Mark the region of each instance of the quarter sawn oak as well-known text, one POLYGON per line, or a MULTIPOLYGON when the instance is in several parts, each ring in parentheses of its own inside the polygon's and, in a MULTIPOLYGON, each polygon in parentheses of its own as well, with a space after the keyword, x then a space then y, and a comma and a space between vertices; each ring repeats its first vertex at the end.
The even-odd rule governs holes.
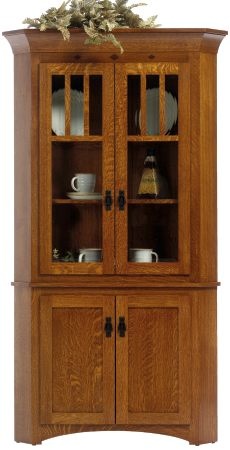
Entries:
MULTIPOLYGON (((121 29, 114 32, 125 50, 122 55, 109 43, 98 46, 84 46, 85 34, 80 30, 71 30, 70 42, 63 40, 60 33, 50 30, 44 33, 29 29, 11 31, 3 33, 13 49, 15 61, 15 241, 15 423, 15 441, 35 444, 52 437, 72 433, 101 430, 124 430, 158 433, 181 438, 197 445, 217 441, 216 342, 217 246, 216 213, 216 54, 226 31, 207 29, 121 29), (164 199, 137 199, 136 194, 146 150, 149 145, 157 146, 160 164, 166 168, 172 195, 164 199), (162 252, 167 248, 168 258, 158 263, 129 263, 128 252, 129 247, 146 247, 157 227, 156 215, 163 225, 168 221, 169 232, 159 245, 162 252), (66 197, 67 182, 77 170, 97 173, 96 191, 102 193, 102 200, 71 200, 66 197), (52 75, 65 77, 65 136, 56 136, 51 130, 52 75), (54 261, 52 255, 54 241, 64 246, 103 248, 103 261, 81 263, 54 261), (71 75, 84 78, 84 136, 71 136, 71 75), (150 136, 147 129, 146 98, 146 76, 159 75, 159 135, 150 136), (164 134, 166 123, 165 104, 166 76, 178 77, 178 121, 172 134, 164 134), (135 108, 134 88, 139 89, 138 110, 143 109, 139 124, 132 124, 132 114, 127 113, 128 102, 135 108), (141 216, 149 218, 144 233, 138 228, 141 216), (104 207, 107 190, 112 194, 110 208, 104 207), (134 78, 128 91, 127 76, 140 76, 140 84, 134 78), (119 207, 120 190, 125 195, 124 209, 119 207), (121 320, 125 327, 124 335, 117 329, 121 320), (140 126, 140 133, 135 133, 135 127, 140 126), (78 213, 78 225, 73 221, 78 213), (105 327, 110 323, 110 333, 105 327)), ((173 89, 173 77, 169 83, 173 89)))

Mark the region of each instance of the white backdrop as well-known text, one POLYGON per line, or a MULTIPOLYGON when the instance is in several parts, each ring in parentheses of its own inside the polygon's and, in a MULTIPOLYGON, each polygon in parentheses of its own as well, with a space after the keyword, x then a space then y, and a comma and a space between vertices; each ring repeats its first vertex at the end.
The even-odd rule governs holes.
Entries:
MULTIPOLYGON (((6 40, 1 37, 0 42, 0 181, 1 185, 0 230, 0 251, 2 258, 0 265, 0 376, 0 444, 2 449, 7 450, 29 448, 24 444, 16 444, 13 439, 13 288, 9 285, 13 278, 13 142, 13 58, 10 47, 6 40)), ((230 448, 229 427, 230 379, 229 356, 230 329, 229 322, 230 306, 230 266, 229 262, 230 250, 230 229, 229 200, 230 188, 229 181, 230 171, 229 120, 230 114, 227 108, 230 103, 229 87, 228 83, 229 77, 230 40, 228 36, 221 44, 218 57, 218 205, 219 279, 223 285, 219 288, 218 303, 219 376, 219 441, 214 445, 208 444, 203 448, 215 450, 226 450, 230 448)), ((144 17, 158 13, 159 22, 164 27, 203 27, 230 30, 229 1, 193 0, 189 2, 178 0, 146 0, 147 6, 139 8, 138 12, 144 17)), ((98 432, 66 436, 44 441, 43 447, 53 449, 61 449, 68 446, 69 450, 73 449, 84 450, 92 448, 96 450, 123 448, 169 450, 188 448, 188 443, 179 439, 170 437, 140 433, 120 432, 98 432)), ((42 0, 38 1, 22 0, 15 2, 1 2, 0 32, 24 27, 21 22, 26 17, 37 17, 49 7, 59 5, 62 0, 42 0)))

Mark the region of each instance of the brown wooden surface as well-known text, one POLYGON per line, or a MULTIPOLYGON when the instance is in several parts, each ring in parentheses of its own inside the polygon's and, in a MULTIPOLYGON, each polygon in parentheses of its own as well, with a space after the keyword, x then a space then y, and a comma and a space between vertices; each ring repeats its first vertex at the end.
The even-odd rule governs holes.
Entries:
POLYGON ((200 293, 198 292, 194 293, 194 299, 192 305, 192 327, 193 341, 192 364, 192 371, 193 375, 192 380, 192 414, 190 438, 190 442, 194 444, 202 444, 217 441, 217 379, 216 375, 217 357, 217 319, 216 290, 210 290, 200 293))
POLYGON ((114 344, 114 331, 111 338, 106 338, 104 330, 106 316, 111 318, 114 329, 114 302, 112 297, 91 297, 62 295, 64 296, 40 296, 40 303, 40 328, 41 350, 40 354, 41 362, 41 423, 90 423, 94 424, 105 423, 114 423, 114 391, 115 387, 114 344))
POLYGON ((191 342, 190 327, 190 304, 189 297, 167 295, 158 297, 155 295, 151 297, 145 297, 141 295, 117 297, 116 308, 117 324, 120 316, 124 316, 127 329, 126 336, 121 338, 117 333, 116 360, 117 360, 116 423, 123 424, 190 424, 190 381, 191 361, 190 346, 191 342))
MULTIPOLYGON (((111 85, 113 78, 113 67, 109 65, 54 64, 41 66, 40 94, 41 108, 40 135, 41 139, 40 166, 40 208, 43 213, 40 217, 40 267, 41 273, 61 274, 65 272, 70 274, 87 273, 90 268, 90 273, 114 273, 114 248, 113 244, 114 236, 113 230, 114 224, 114 210, 96 209, 84 206, 79 213, 75 210, 74 222, 72 211, 63 211, 57 208, 53 209, 53 223, 52 219, 52 196, 66 195, 66 190, 69 189, 66 180, 70 180, 76 171, 86 173, 90 170, 97 175, 96 189, 104 194, 107 189, 113 192, 114 183, 113 138, 113 124, 112 118, 114 101, 111 85), (54 143, 51 150, 50 140, 51 132, 51 112, 50 107, 51 103, 50 78, 53 74, 63 74, 66 78, 66 86, 70 85, 70 75, 78 73, 87 77, 91 74, 103 74, 103 109, 106 113, 103 119, 103 142, 102 147, 96 143, 69 144, 54 143), (103 263, 93 263, 89 265, 56 263, 52 261, 52 248, 61 249, 62 254, 68 251, 76 252, 81 248, 103 248, 103 263), (69 212, 70 220, 65 214, 69 212)), ((89 95, 86 81, 84 96, 85 113, 84 114, 85 132, 89 133, 88 106, 89 95)), ((70 132, 69 120, 70 114, 68 105, 66 121, 66 132, 68 136, 70 132)), ((66 104, 70 105, 69 88, 66 88, 66 104)))
POLYGON ((31 256, 31 244, 30 237, 32 232, 31 227, 31 189, 32 191, 30 166, 31 162, 30 148, 32 128, 31 110, 30 109, 32 92, 28 88, 31 82, 31 72, 30 59, 28 55, 24 55, 15 57, 15 71, 14 75, 15 79, 14 100, 14 111, 17 118, 14 128, 15 149, 14 156, 14 173, 15 177, 14 188, 15 209, 14 220, 14 227, 15 233, 14 248, 15 256, 14 273, 15 279, 27 281, 31 279, 31 266, 30 262, 31 256))
MULTIPOLYGON (((71 42, 63 41, 61 34, 55 31, 21 30, 4 33, 15 54, 15 223, 15 429, 15 441, 38 443, 49 437, 81 431, 108 430, 128 430, 167 434, 185 439, 194 444, 213 442, 217 439, 216 424, 216 289, 217 283, 216 244, 216 55, 220 42, 227 33, 223 31, 204 29, 125 30, 115 31, 126 51, 122 54, 109 43, 101 47, 84 45, 85 35, 81 30, 71 30, 71 42), (149 341, 157 332, 163 342, 167 342, 160 310, 169 325, 172 362, 176 351, 173 334, 174 312, 170 315, 164 299, 175 297, 175 303, 186 305, 188 296, 191 309, 189 320, 191 341, 191 373, 185 370, 185 378, 191 374, 191 395, 184 394, 181 419, 175 424, 167 422, 170 414, 179 414, 174 411, 163 413, 161 418, 148 419, 152 413, 146 393, 140 398, 132 398, 131 409, 143 409, 135 419, 136 424, 110 424, 107 419, 99 425, 89 425, 83 412, 78 423, 61 415, 55 418, 56 424, 40 424, 39 410, 40 404, 39 393, 40 389, 39 354, 41 350, 39 335, 39 299, 41 295, 47 298, 86 297, 120 296, 125 301, 119 304, 121 314, 126 314, 127 295, 138 297, 137 311, 132 308, 130 352, 134 360, 134 347, 139 346, 135 323, 149 317, 149 341), (138 264, 132 264, 133 275, 126 274, 125 267, 119 264, 120 275, 112 275, 114 267, 114 237, 119 228, 122 235, 116 244, 116 256, 125 251, 124 235, 128 232, 126 226, 119 218, 114 235, 113 220, 119 189, 126 189, 126 156, 119 152, 119 135, 126 127, 126 95, 121 94, 126 82, 121 69, 116 101, 122 105, 122 115, 115 114, 115 132, 113 118, 113 100, 114 69, 125 62, 129 67, 140 66, 139 74, 143 75, 141 64, 147 64, 147 68, 161 67, 161 77, 166 72, 174 73, 175 67, 179 69, 179 114, 183 117, 175 134, 167 136, 125 135, 129 146, 154 143, 162 147, 170 146, 170 154, 178 152, 179 184, 172 157, 168 171, 163 150, 160 161, 173 187, 172 204, 157 207, 178 208, 181 233, 179 252, 185 249, 183 267, 187 274, 177 273, 175 263, 154 264, 154 274, 138 264), (76 264, 55 264, 53 273, 40 273, 40 250, 39 219, 45 217, 43 229, 46 240, 51 217, 52 194, 45 208, 37 202, 48 194, 44 185, 39 187, 40 169, 43 177, 47 163, 52 164, 46 148, 71 145, 94 147, 97 161, 102 153, 104 164, 98 180, 98 186, 113 191, 114 183, 114 169, 113 165, 114 139, 116 164, 120 172, 115 174, 117 192, 113 198, 112 210, 103 219, 104 248, 107 252, 107 264, 98 264, 84 263, 81 267, 82 272, 76 276, 76 264), (81 64, 89 64, 93 74, 99 62, 104 63, 102 72, 108 71, 103 87, 104 92, 102 109, 107 112, 105 118, 108 134, 75 137, 69 135, 67 110, 67 136, 52 136, 47 110, 41 118, 41 131, 47 145, 39 147, 39 82, 42 82, 44 99, 49 103, 50 97, 46 84, 47 78, 40 79, 39 70, 41 63, 54 64, 61 72, 64 63, 68 68, 65 72, 66 78, 81 64), (150 327, 154 321, 146 306, 146 298, 157 303, 160 311, 156 311, 158 328, 150 327), (183 412, 188 406, 191 401, 191 418, 183 412), (181 201, 189 205, 186 211, 181 211, 181 201), (184 162, 189 170, 183 171, 184 162)), ((117 396, 126 400, 119 413, 127 418, 126 405, 137 381, 131 372, 129 382, 125 381, 126 391, 117 383, 117 396)), ((117 345, 117 358, 127 364, 127 347, 121 337, 117 345)), ((53 387, 58 403, 65 400, 58 387, 60 383, 58 376, 53 387)), ((138 379, 151 380, 151 375, 138 364, 138 379)), ((61 326, 69 320, 80 321, 81 315, 72 317, 66 307, 61 326)), ((133 196, 126 195, 132 209, 140 206, 133 196)), ((61 344, 55 350, 56 365, 62 357, 61 344)), ((162 405, 162 397, 150 390, 150 397, 162 405)), ((133 193, 138 180, 131 180, 128 190, 133 193)), ((54 184, 57 194, 54 200, 66 200, 58 193, 59 184, 54 184)), ((90 405, 89 391, 81 402, 90 405)), ((61 169, 61 150, 55 165, 61 169)), ((72 201, 64 205, 55 204, 55 208, 72 206, 72 201)), ((165 381, 163 396, 164 401, 169 384, 165 381)), ((141 330, 139 337, 144 343, 146 334, 141 330)), ((142 105, 144 101, 144 81, 142 80, 142 105)), ((100 408, 97 394, 94 408, 100 408)), ((60 320, 54 314, 56 329, 60 320)), ((112 404, 111 389, 107 400, 112 404)), ((176 225, 171 218, 172 233, 176 225)), ((114 380, 110 379, 110 388, 115 386, 114 380)), ((57 342, 61 342, 60 334, 56 333, 57 342)), ((161 362, 156 373, 161 374, 161 362)), ((185 351, 180 360, 187 359, 185 351)), ((49 177, 48 181, 50 192, 52 185, 49 177)), ((187 317, 187 309, 180 317, 187 317)), ((144 349, 143 356, 149 361, 144 349)), ((68 384, 64 373, 64 384, 68 384)), ((77 405, 73 396, 73 407, 77 405)), ((46 352, 46 346, 43 339, 43 347, 46 352)), ((112 377, 114 371, 106 375, 112 377)), ((101 208, 95 204, 92 208, 101 208)))
POLYGON ((107 425, 103 426, 75 425, 42 425, 40 429, 41 431, 41 436, 42 440, 48 439, 53 437, 67 434, 83 432, 104 431, 126 431, 141 432, 161 434, 176 437, 187 440, 189 439, 189 426, 183 425, 180 426, 176 425, 166 426, 168 425, 107 425))
MULTIPOLYGON (((125 50, 134 53, 138 51, 145 52, 163 52, 171 50, 177 52, 178 48, 182 51, 206 51, 216 53, 221 42, 227 31, 204 28, 166 28, 144 29, 123 29, 115 30, 114 33, 121 42, 125 50)), ((79 54, 89 51, 93 53, 102 52, 108 52, 114 55, 120 54, 119 50, 115 49, 113 45, 107 43, 99 47, 94 45, 87 47, 84 44, 86 37, 85 33, 78 29, 70 29, 71 37, 70 41, 64 41, 60 33, 52 30, 48 30, 41 34, 39 30, 23 29, 5 32, 4 35, 11 44, 14 53, 30 52, 53 52, 55 47, 55 52, 74 52, 79 54)))
POLYGON ((36 296, 35 292, 26 286, 22 288, 15 288, 15 330, 14 337, 15 355, 14 362, 15 384, 14 390, 15 408, 15 420, 14 424, 15 434, 15 441, 35 444, 41 441, 39 427, 39 412, 38 408, 39 400, 38 360, 39 356, 37 334, 37 326, 38 316, 36 296))
MULTIPOLYGON (((131 209, 126 204, 123 212, 116 208, 116 265, 118 274, 123 273, 133 274, 138 273, 189 274, 190 268, 190 201, 189 176, 190 172, 189 147, 190 120, 189 95, 189 67, 185 64, 161 64, 157 63, 147 64, 128 64, 116 64, 115 93, 115 119, 119 133, 116 133, 116 178, 115 197, 118 198, 120 189, 124 191, 126 197, 133 198, 137 195, 139 183, 148 146, 139 147, 135 142, 128 146, 127 139, 127 75, 134 75, 138 74, 142 77, 147 74, 159 74, 160 80, 160 103, 159 114, 160 134, 164 133, 165 127, 165 74, 179 74, 179 140, 178 155, 174 152, 170 158, 170 146, 162 161, 163 167, 169 158, 168 180, 171 185, 172 193, 179 198, 178 210, 171 209, 162 217, 162 212, 157 216, 155 211, 131 209), (158 253, 160 258, 165 261, 159 264, 128 263, 128 248, 139 248, 151 248, 158 253), (161 241, 165 241, 165 246, 169 251, 162 249, 161 244, 154 241, 154 233, 157 237, 157 227, 159 228, 162 220, 162 231, 161 241), (170 233, 166 229, 169 222, 170 233), (153 220, 149 219, 152 213, 153 220)), ((144 81, 141 81, 141 112, 145 102, 144 89, 144 81)), ((141 126, 145 133, 145 116, 141 126)), ((163 144, 159 149, 159 157, 164 149, 163 144)))

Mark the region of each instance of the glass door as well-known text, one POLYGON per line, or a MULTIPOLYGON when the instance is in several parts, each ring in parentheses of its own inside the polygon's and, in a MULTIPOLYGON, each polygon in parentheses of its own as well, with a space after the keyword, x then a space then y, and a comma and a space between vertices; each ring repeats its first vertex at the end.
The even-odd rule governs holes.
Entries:
POLYGON ((189 160, 189 72, 187 64, 164 63, 148 64, 138 64, 129 63, 116 65, 115 97, 116 101, 116 197, 117 201, 116 216, 116 269, 118 273, 189 274, 189 253, 190 249, 189 216, 190 187, 189 180, 190 167, 189 160))
POLYGON ((113 120, 114 96, 112 87, 114 74, 112 65, 98 64, 41 64, 40 75, 40 247, 40 265, 41 273, 68 274, 87 273, 114 273, 114 214, 113 210, 114 170, 114 125, 113 120))

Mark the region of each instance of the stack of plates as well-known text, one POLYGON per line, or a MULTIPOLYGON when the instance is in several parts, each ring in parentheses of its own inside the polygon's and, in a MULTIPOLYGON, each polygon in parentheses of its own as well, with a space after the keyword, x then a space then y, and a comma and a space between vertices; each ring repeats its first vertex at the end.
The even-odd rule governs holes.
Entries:
MULTIPOLYGON (((147 130, 147 135, 155 135, 159 134, 159 88, 153 88, 147 89, 146 102, 146 116, 147 124, 146 122, 147 130)), ((178 106, 176 98, 169 92, 165 91, 165 104, 166 124, 165 135, 169 132, 177 120, 178 114, 178 106)), ((141 114, 139 111, 136 111, 135 116, 135 126, 139 122, 140 127, 140 122, 141 114)))
POLYGON ((66 194, 68 198, 72 199, 73 200, 98 200, 102 199, 102 194, 94 192, 89 192, 91 193, 85 192, 67 192, 66 194))
MULTIPOLYGON (((70 135, 84 135, 84 103, 83 105, 84 96, 83 92, 75 90, 71 90, 71 112, 70 135)), ((65 135, 65 89, 59 89, 53 93, 52 98, 52 129, 55 134, 59 136, 65 135)))

